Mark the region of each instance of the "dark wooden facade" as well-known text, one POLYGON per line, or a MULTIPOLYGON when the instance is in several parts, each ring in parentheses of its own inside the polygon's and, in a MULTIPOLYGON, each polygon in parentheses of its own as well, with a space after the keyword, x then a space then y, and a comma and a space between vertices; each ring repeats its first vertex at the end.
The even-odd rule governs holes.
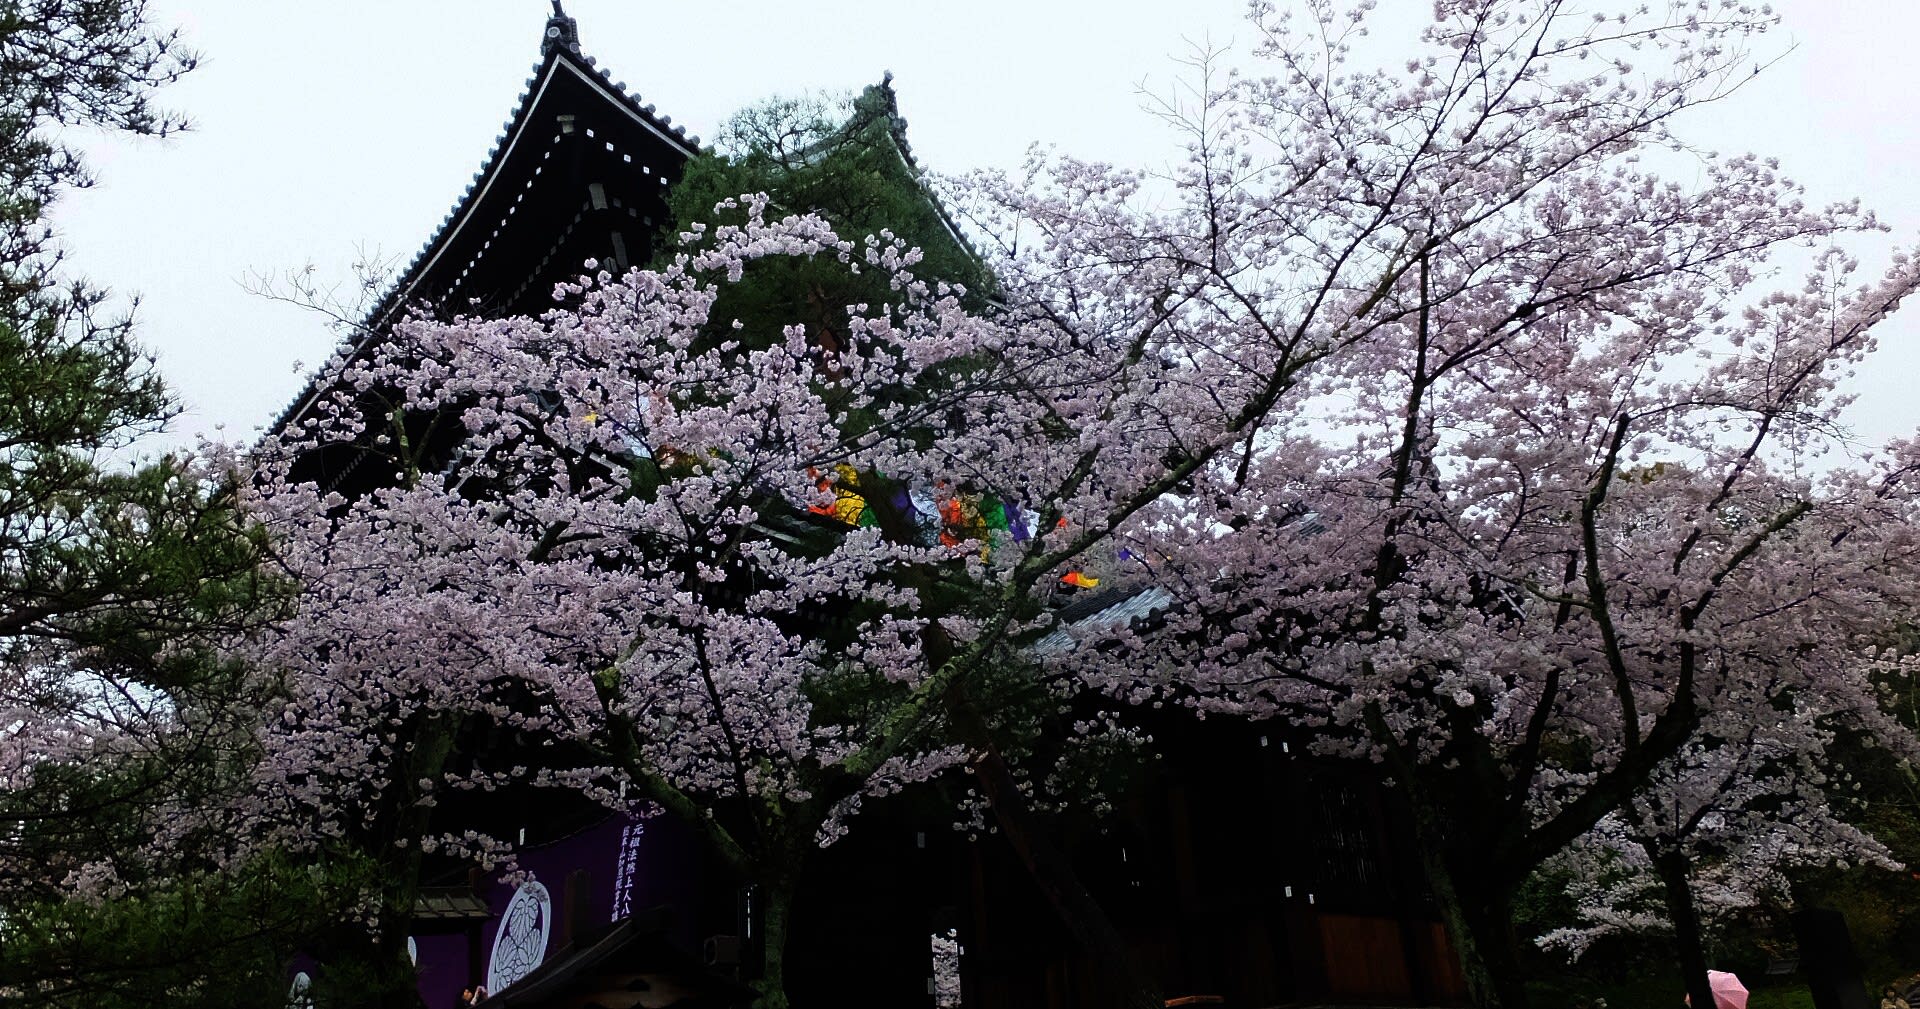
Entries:
MULTIPOLYGON (((1165 754, 1099 823, 1061 824, 1055 838, 1068 850, 1080 878, 1114 920, 1133 953, 1169 997, 1232 1007, 1339 1004, 1443 1006, 1464 1004, 1464 983, 1426 889, 1405 811, 1369 768, 1311 758, 1276 733, 1242 723, 1187 725, 1169 719, 1153 728, 1165 754)), ((956 928, 962 943, 963 1006, 981 1009, 1091 1009, 1117 1004, 1107 978, 1078 951, 1003 838, 992 832, 971 839, 953 829, 950 809, 904 800, 871 808, 847 840, 819 854, 797 906, 788 985, 798 1005, 877 1004, 925 1006, 930 934, 956 928)))
MULTIPOLYGON (((1073 852, 1083 878, 1169 996, 1217 997, 1228 1007, 1354 1001, 1403 1005, 1459 1004, 1465 989, 1424 885, 1404 815, 1369 770, 1305 757, 1294 745, 1254 725, 1157 726, 1165 758, 1101 831, 1082 837, 1073 852)), ((1092 964, 1074 955, 1037 903, 1020 868, 994 845, 976 845, 971 857, 973 934, 982 955, 966 971, 979 1006, 1090 1007, 1114 1002, 1092 964)))

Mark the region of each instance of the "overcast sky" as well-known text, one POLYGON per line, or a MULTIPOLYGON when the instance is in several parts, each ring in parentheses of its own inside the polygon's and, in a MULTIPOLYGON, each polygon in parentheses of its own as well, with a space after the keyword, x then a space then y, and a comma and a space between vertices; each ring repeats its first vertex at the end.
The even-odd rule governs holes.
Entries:
MULTIPOLYGON (((323 274, 344 278, 359 246, 408 260, 436 228, 491 147, 537 59, 547 0, 342 0, 313 4, 255 0, 152 0, 154 18, 183 28, 206 62, 166 96, 197 123, 193 132, 167 143, 93 143, 99 187, 67 197, 57 218, 74 263, 97 281, 142 297, 142 335, 187 406, 177 432, 249 439, 289 401, 336 339, 315 315, 245 293, 242 277, 314 263, 323 274)), ((1140 110, 1139 83, 1166 85, 1188 40, 1247 40, 1237 0, 970 0, 708 0, 704 3, 569 0, 586 52, 688 131, 706 136, 733 110, 773 93, 861 87, 891 69, 920 162, 940 172, 1015 164, 1035 140, 1081 155, 1151 167, 1173 156, 1173 141, 1140 110)), ((1920 24, 1916 0, 1787 0, 1784 28, 1761 47, 1787 56, 1732 100, 1690 124, 1689 134, 1711 148, 1776 154, 1817 203, 1859 195, 1907 242, 1920 238, 1920 63, 1910 55, 1920 24)), ((1884 331, 1882 354, 1860 381, 1856 428, 1869 441, 1910 433, 1920 422, 1920 303, 1884 331)), ((1408 24, 1431 9, 1427 0, 1383 0, 1382 11, 1408 24)))

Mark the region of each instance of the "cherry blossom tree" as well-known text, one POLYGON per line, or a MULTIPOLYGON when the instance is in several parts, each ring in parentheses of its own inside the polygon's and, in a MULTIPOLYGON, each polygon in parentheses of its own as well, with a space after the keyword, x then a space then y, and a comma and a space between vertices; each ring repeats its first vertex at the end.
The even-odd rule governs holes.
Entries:
MULTIPOLYGON (((767 897, 768 1004, 779 1004, 785 916, 806 849, 855 826, 860 800, 962 765, 1063 919, 1141 1005, 1156 1003, 1101 913, 1031 821, 1032 792, 994 742, 994 690, 1011 679, 1218 714, 1284 717, 1319 731, 1323 750, 1376 761, 1410 794, 1432 884, 1481 1005, 1522 1007, 1510 901, 1529 872, 1637 801, 1711 731, 1733 739, 1760 682, 1781 697, 1820 696, 1828 718, 1910 745, 1870 689, 1874 646, 1914 602, 1912 446, 1837 461, 1842 378, 1920 275, 1905 256, 1869 284, 1837 247, 1876 228, 1854 205, 1813 209, 1768 160, 1689 153, 1670 131, 1678 117, 1730 94, 1752 64, 1740 45, 1772 16, 1735 2, 1579 15, 1555 0, 1447 0, 1401 70, 1364 71, 1352 54, 1372 8, 1307 3, 1300 19, 1254 5, 1264 77, 1222 71, 1211 54, 1160 111, 1186 138, 1186 160, 1162 177, 1042 154, 1023 175, 956 179, 946 196, 978 237, 997 284, 992 307, 915 272, 919 255, 888 233, 851 241, 809 214, 775 219, 764 197, 742 197, 657 268, 565 284, 544 319, 404 323, 370 355, 337 361, 327 407, 263 448, 259 496, 307 593, 302 614, 254 655, 287 678, 290 702, 267 730, 261 813, 291 839, 355 835, 418 865, 428 846, 485 854, 499 838, 437 835, 430 811, 450 789, 546 782, 618 804, 643 796, 692 824, 767 897), (749 325, 727 307, 742 282, 795 263, 881 281, 871 298, 749 325), (1168 600, 1160 627, 1062 628, 1048 601, 1073 573, 1152 587, 1168 600), (289 461, 322 445, 356 445, 391 476, 353 500, 295 480, 289 461), (546 757, 498 768, 458 744, 478 724, 510 728, 546 757), (1767 290, 1783 253, 1813 249, 1804 288, 1767 290)), ((402 885, 375 909, 391 951, 409 898, 402 885)))
MULTIPOLYGON (((396 879, 416 878, 422 853, 446 846, 485 856, 500 838, 435 836, 430 808, 444 789, 530 781, 568 787, 624 807, 627 788, 701 829, 723 859, 764 894, 768 1004, 778 1004, 786 916, 805 852, 836 837, 865 795, 886 794, 967 759, 945 726, 1020 635, 1039 633, 1046 585, 1105 530, 1052 504, 1088 481, 1096 446, 1076 464, 1044 449, 1062 439, 1063 407, 1111 423, 1112 397, 1065 404, 1020 391, 1035 378, 1071 394, 1075 384, 1049 371, 1098 359, 1034 323, 982 320, 960 309, 960 291, 913 277, 917 253, 886 237, 848 243, 812 216, 769 221, 761 198, 746 201, 744 223, 688 232, 686 249, 665 270, 588 277, 560 292, 571 304, 543 319, 404 324, 372 354, 342 367, 326 410, 261 451, 260 505, 285 545, 281 559, 307 588, 303 613, 261 644, 253 659, 288 680, 291 700, 266 733, 261 817, 299 838, 353 837, 403 851, 396 879), (894 303, 849 306, 831 350, 804 324, 757 332, 715 313, 732 283, 797 259, 885 277, 894 303), (1022 459, 1021 486, 1049 488, 1002 531, 929 526, 988 465, 987 453, 1022 459), (288 477, 301 454, 328 443, 367 445, 394 471, 392 483, 350 501, 288 477), (497 724, 571 754, 544 767, 457 768, 451 753, 465 725, 497 724)), ((375 934, 392 948, 412 899, 404 885, 382 898, 375 934)), ((1164 487, 1132 487, 1137 509, 1164 487)))
POLYGON ((1746 705, 1732 705, 1705 720, 1694 741, 1657 769, 1641 792, 1556 859, 1572 876, 1579 922, 1541 936, 1540 944, 1582 954, 1594 940, 1619 933, 1670 931, 1692 998, 1704 997, 1708 961, 1705 935, 1711 927, 1761 907, 1793 904, 1793 878, 1820 867, 1860 865, 1899 869, 1887 847, 1843 817, 1850 798, 1846 772, 1832 769, 1833 734, 1816 707, 1803 696, 1776 697, 1765 682, 1747 685, 1755 692, 1746 705), (1716 722, 1732 731, 1716 732, 1716 722))
MULTIPOLYGON (((1166 117, 1188 131, 1190 159, 1168 182, 1067 160, 1038 161, 1034 180, 1006 184, 997 230, 1028 267, 1012 290, 1081 272, 1121 284, 1152 270, 1183 305, 1202 304, 1220 335, 1207 382, 1184 401, 1190 409, 1262 379, 1268 348, 1357 340, 1307 375, 1310 412, 1272 413, 1122 529, 1121 540, 1175 600, 1162 630, 1122 634, 1104 669, 1076 671, 1120 698, 1295 720, 1320 729, 1323 749, 1379 762, 1411 798, 1430 879, 1480 1005, 1523 1006, 1510 899, 1532 870, 1639 795, 1659 768, 1687 749, 1710 714, 1749 711, 1757 682, 1781 696, 1818 695, 1849 723, 1911 745, 1877 707, 1867 660, 1913 603, 1911 445, 1852 460, 1821 455, 1844 444, 1838 381, 1872 348, 1872 332, 1920 278, 1904 253, 1867 284, 1836 244, 1877 226, 1852 204, 1813 210, 1769 160, 1693 153, 1671 131, 1688 111, 1727 96, 1753 65, 1739 45, 1772 17, 1736 3, 1579 13, 1560 3, 1441 2, 1417 56, 1396 72, 1364 72, 1350 58, 1369 12, 1309 3, 1299 20, 1256 4, 1267 79, 1223 73, 1203 54, 1192 94, 1168 100, 1166 117), (1813 249, 1802 289, 1767 290, 1785 253, 1813 249), (1684 164, 1691 184, 1668 180, 1659 169, 1684 164)), ((1172 449, 1209 446, 1173 422, 1172 449)))
MULTIPOLYGON (((1376 589, 1361 542, 1360 501, 1338 498, 1317 535, 1285 521, 1268 531, 1264 571, 1200 589, 1170 623, 1200 655, 1167 657, 1160 690, 1201 707, 1291 715, 1322 727, 1326 749, 1382 761, 1413 802, 1429 872, 1463 953, 1490 959, 1510 948, 1508 899, 1535 866, 1622 806, 1659 801, 1663 761, 1689 758, 1709 714, 1765 725, 1787 716, 1755 698, 1818 695, 1836 705, 1835 720, 1880 734, 1910 754, 1911 739, 1880 716, 1866 665, 1879 637, 1910 610, 1910 516, 1889 525, 1857 511, 1859 499, 1825 496, 1821 484, 1748 479, 1766 488, 1758 497, 1703 513, 1728 471, 1701 479, 1672 469, 1644 482, 1609 474, 1602 464, 1581 485, 1563 482, 1558 503, 1541 502, 1545 471, 1526 473, 1527 495, 1549 511, 1515 508, 1474 521, 1491 496, 1440 478, 1430 483, 1415 530, 1395 531, 1393 582, 1376 589), (1690 578, 1686 543, 1695 529, 1715 543, 1690 578), (1471 497, 1473 510, 1438 522, 1440 503, 1471 497), (1523 529, 1528 537, 1561 536, 1557 558, 1539 542, 1515 544, 1523 529), (1494 549, 1494 536, 1510 536, 1518 557, 1494 549), (1291 533, 1305 541, 1290 548, 1276 541, 1291 533), (1482 921, 1470 909, 1493 906, 1482 921)), ((1814 818, 1788 804, 1799 831, 1831 825, 1833 844, 1850 840, 1837 817, 1814 818)), ((1818 734, 1773 739, 1815 762, 1825 754, 1818 734)), ((1737 762, 1721 787, 1737 792, 1760 784, 1737 762)), ((1491 984, 1514 965, 1481 966, 1491 984)), ((1353 485, 1378 470, 1343 474, 1353 485)), ((1391 520, 1376 511, 1376 538, 1391 520)))

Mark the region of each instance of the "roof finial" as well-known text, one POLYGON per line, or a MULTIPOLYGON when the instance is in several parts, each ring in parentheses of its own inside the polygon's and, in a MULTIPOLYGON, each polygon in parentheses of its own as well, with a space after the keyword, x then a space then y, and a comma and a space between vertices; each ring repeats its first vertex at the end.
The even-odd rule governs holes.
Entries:
POLYGON ((543 54, 562 49, 578 55, 580 51, 578 28, 576 20, 565 13, 560 0, 552 0, 553 13, 546 26, 542 46, 543 54))
POLYGON ((858 102, 867 114, 883 115, 898 120, 898 99, 893 87, 894 76, 891 70, 886 70, 879 84, 869 85, 863 89, 858 102))

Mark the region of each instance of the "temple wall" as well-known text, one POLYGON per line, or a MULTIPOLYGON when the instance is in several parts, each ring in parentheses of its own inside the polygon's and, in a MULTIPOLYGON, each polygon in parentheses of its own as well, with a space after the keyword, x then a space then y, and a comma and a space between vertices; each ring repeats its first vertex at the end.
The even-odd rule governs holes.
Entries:
POLYGON ((558 841, 522 850, 515 873, 492 873, 476 890, 492 913, 475 943, 467 931, 414 936, 418 951, 419 991, 428 1009, 453 1007, 474 975, 493 992, 497 990, 487 979, 517 978, 564 950, 578 932, 593 930, 643 910, 664 905, 674 910, 673 939, 684 948, 697 950, 695 911, 700 895, 699 840, 680 823, 664 815, 642 818, 617 815, 558 841), (470 952, 477 945, 478 959, 470 952))

